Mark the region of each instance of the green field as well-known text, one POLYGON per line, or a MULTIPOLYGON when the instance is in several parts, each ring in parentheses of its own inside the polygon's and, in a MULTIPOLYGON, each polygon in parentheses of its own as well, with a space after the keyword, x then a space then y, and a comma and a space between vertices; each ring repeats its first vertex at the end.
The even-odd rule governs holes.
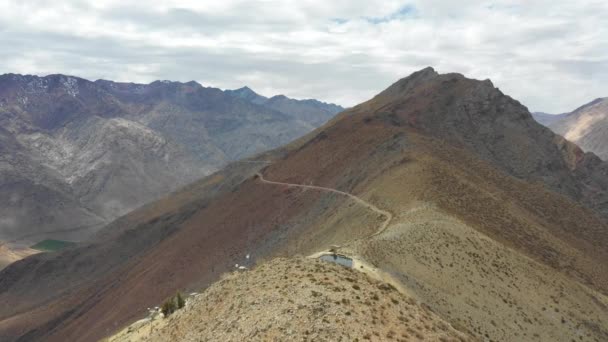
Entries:
POLYGON ((75 245, 75 243, 74 242, 58 240, 48 239, 40 242, 30 247, 33 249, 50 252, 59 250, 75 245))

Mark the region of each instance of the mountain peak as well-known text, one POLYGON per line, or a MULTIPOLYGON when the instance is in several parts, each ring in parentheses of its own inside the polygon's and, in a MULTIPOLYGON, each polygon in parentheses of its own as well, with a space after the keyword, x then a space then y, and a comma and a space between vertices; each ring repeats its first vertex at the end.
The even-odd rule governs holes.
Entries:
POLYGON ((511 115, 517 112, 517 116, 528 110, 516 101, 506 96, 495 87, 489 79, 483 80, 470 79, 459 73, 438 74, 433 68, 428 67, 399 80, 393 84, 365 104, 370 109, 380 114, 392 111, 394 116, 399 118, 403 124, 407 122, 409 126, 428 129, 442 122, 469 120, 479 115, 496 117, 498 115, 511 115), (493 108, 506 101, 518 106, 516 111, 507 112, 493 108))
POLYGON ((384 97, 398 97, 406 94, 412 89, 418 86, 431 80, 440 75, 431 67, 427 67, 425 68, 413 73, 410 75, 401 79, 393 84, 385 90, 378 95, 384 97))
POLYGON ((280 95, 276 95, 270 98, 270 100, 282 100, 289 99, 288 97, 282 94, 278 94, 280 95))
POLYGON ((422 74, 437 75, 439 75, 438 74, 433 67, 429 66, 428 66, 414 73, 414 74, 418 73, 422 74))
POLYGON ((247 86, 244 86, 238 89, 236 89, 236 91, 243 92, 254 93, 256 92, 251 89, 251 88, 247 86))
POLYGON ((238 98, 257 104, 261 104, 268 100, 267 98, 257 93, 247 86, 242 87, 237 89, 231 90, 225 90, 225 93, 238 98))
MULTIPOLYGON (((401 79, 390 86, 378 95, 380 98, 401 98, 410 95, 414 89, 424 85, 428 85, 433 82, 437 81, 441 83, 454 85, 459 84, 464 85, 464 83, 475 86, 480 89, 486 89, 481 93, 485 93, 490 90, 494 91, 498 90, 489 79, 482 80, 470 79, 459 73, 451 73, 441 74, 437 72, 431 67, 427 67, 418 71, 417 71, 408 76, 401 79)), ((446 89, 446 87, 442 87, 439 89, 434 89, 440 92, 446 89)))
POLYGON ((257 93, 249 87, 247 86, 243 86, 243 87, 233 90, 228 90, 230 91, 236 93, 234 94, 239 94, 243 96, 259 96, 259 94, 257 93))

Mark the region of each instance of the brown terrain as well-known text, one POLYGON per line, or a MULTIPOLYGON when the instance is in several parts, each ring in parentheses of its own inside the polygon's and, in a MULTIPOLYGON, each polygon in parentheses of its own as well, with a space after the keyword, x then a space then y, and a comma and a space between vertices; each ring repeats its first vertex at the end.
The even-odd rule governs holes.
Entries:
POLYGON ((107 226, 89 243, 55 254, 42 253, 17 262, 0 272, 0 341, 89 341, 106 337, 146 315, 146 308, 155 306, 179 290, 187 292, 207 287, 250 254, 253 262, 322 252, 337 244, 340 253, 354 258, 459 330, 486 341, 608 341, 608 184, 608 164, 536 123, 526 108, 494 87, 490 81, 470 80, 459 74, 440 75, 429 67, 397 82, 373 99, 344 112, 319 129, 285 147, 244 162, 238 162, 175 193, 135 211, 107 226), (384 230, 385 216, 345 193, 390 214, 391 219, 384 230))
POLYGON ((276 259, 263 264, 251 271, 233 273, 221 279, 201 294, 195 294, 187 302, 186 307, 165 319, 142 320, 103 342, 170 341, 273 341, 278 340, 305 341, 358 341, 381 340, 406 341, 475 341, 472 337, 456 330, 438 316, 419 304, 411 297, 400 293, 389 284, 371 279, 361 272, 314 259, 295 258, 291 259, 276 259))

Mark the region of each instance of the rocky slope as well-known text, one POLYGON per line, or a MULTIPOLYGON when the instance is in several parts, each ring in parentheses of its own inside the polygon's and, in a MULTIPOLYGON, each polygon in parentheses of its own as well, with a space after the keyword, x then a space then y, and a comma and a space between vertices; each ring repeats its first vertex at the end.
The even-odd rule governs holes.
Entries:
POLYGON ((547 126, 555 132, 561 135, 580 146, 583 150, 594 153, 604 160, 608 160, 608 98, 599 98, 579 108, 563 117, 559 120, 551 123, 547 126))
POLYGON ((51 236, 61 239, 78 239, 90 234, 98 229, 105 223, 105 219, 88 208, 80 202, 72 189, 56 170, 37 161, 12 133, 0 127, 0 188, 3 194, 0 198, 0 240, 17 242, 22 241, 28 242, 39 241, 51 236))
MULTIPOLYGON (((119 83, 101 80, 94 82, 71 76, 55 75, 43 77, 8 74, 0 76, 0 184, 4 195, 0 201, 0 239, 23 242, 35 242, 47 238, 82 240, 113 219, 139 206, 216 170, 230 161, 281 145, 312 130, 318 124, 299 119, 295 112, 283 112, 231 96, 218 89, 204 87, 194 81, 186 83, 159 81, 148 84, 119 83)), ((318 115, 325 117, 328 111, 317 109, 318 115)))
POLYGON ((54 255, 35 255, 11 265, 0 273, 0 340, 88 341, 102 338, 146 315, 146 310, 179 290, 187 292, 211 285, 250 253, 253 262, 280 256, 312 255, 336 245, 339 252, 367 265, 456 328, 479 339, 497 341, 603 341, 608 339, 608 260, 607 164, 535 122, 526 108, 494 87, 490 81, 470 80, 459 74, 438 74, 429 67, 399 81, 369 101, 345 111, 319 129, 282 148, 226 168, 112 223, 91 242, 54 255), (387 218, 343 193, 351 194, 392 215, 384 231, 387 218), (320 188, 288 186, 278 183, 316 185, 320 188), (256 174, 276 183, 263 182, 256 174))
POLYGON ((279 340, 302 341, 351 341, 378 340, 411 341, 472 341, 476 339, 456 330, 435 314, 419 305, 414 298, 399 292, 389 284, 371 279, 363 273, 329 263, 311 259, 276 259, 263 264, 251 271, 233 273, 225 277, 200 294, 196 294, 187 301, 186 307, 167 318, 140 322, 125 329, 104 342, 135 341, 262 341, 279 340))

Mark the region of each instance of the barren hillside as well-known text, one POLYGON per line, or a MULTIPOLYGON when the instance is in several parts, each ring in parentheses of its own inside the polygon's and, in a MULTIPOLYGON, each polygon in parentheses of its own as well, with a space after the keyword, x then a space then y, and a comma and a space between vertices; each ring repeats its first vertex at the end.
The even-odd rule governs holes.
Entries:
POLYGON ((455 329, 435 314, 420 305, 411 297, 398 291, 389 284, 371 279, 362 272, 312 259, 296 258, 292 259, 276 259, 263 264, 251 271, 237 272, 224 277, 201 294, 196 294, 187 301, 186 307, 165 319, 159 318, 126 328, 105 342, 168 341, 260 341, 279 340, 302 341, 471 341, 475 339, 455 329))

